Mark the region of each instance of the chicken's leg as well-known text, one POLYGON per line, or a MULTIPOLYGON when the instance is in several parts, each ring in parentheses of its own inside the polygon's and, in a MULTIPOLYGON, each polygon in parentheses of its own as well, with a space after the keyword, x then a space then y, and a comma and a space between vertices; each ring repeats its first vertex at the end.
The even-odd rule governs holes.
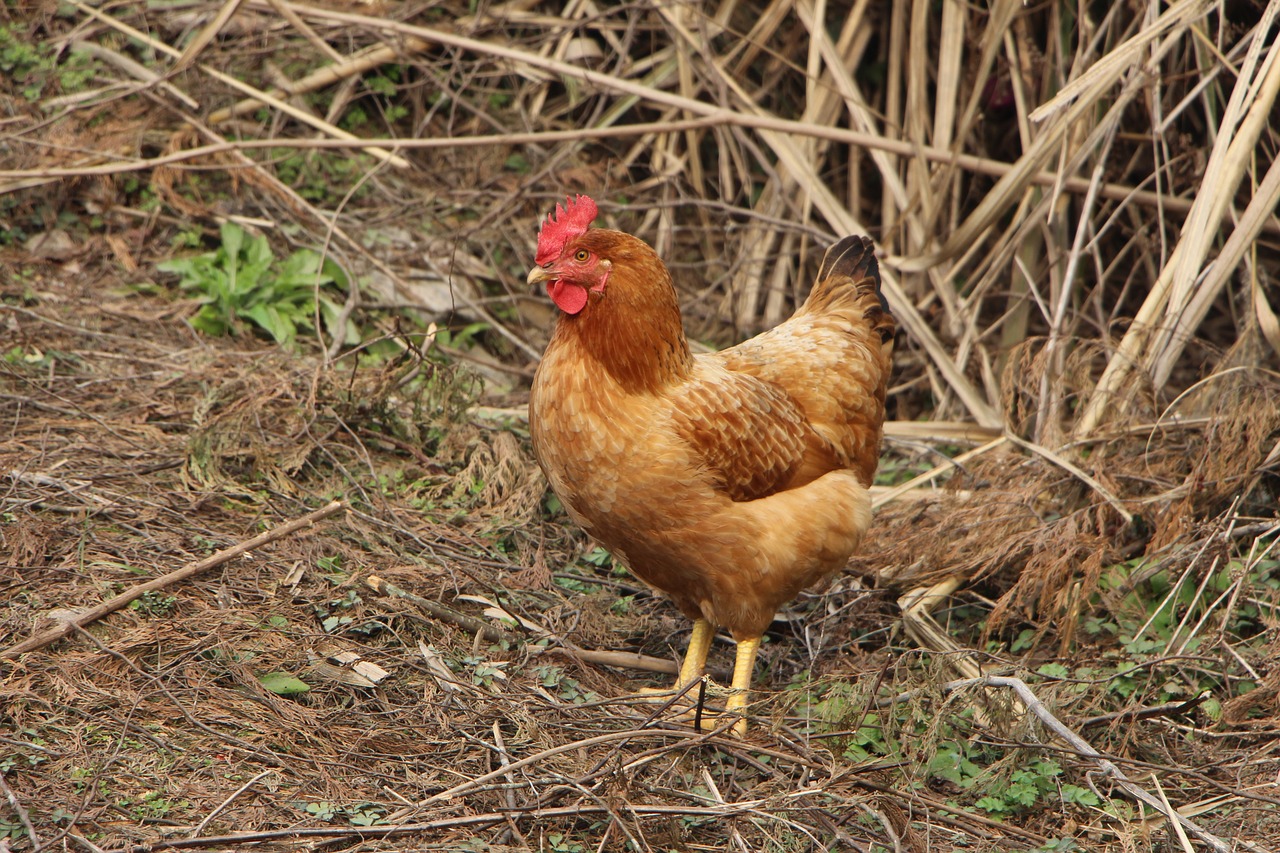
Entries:
MULTIPOLYGON (((738 641, 731 691, 726 703, 726 715, 741 714, 746 707, 755 662, 761 641, 760 636, 738 641)), ((743 715, 734 724, 731 730, 736 737, 743 737, 747 729, 747 720, 743 715)))
POLYGON ((696 619, 694 623, 688 647, 679 672, 675 689, 681 691, 703 675, 711 644, 715 633, 710 623, 704 619, 696 619))
POLYGON ((685 690, 702 676, 705 670, 706 662, 715 631, 706 619, 696 619, 693 624, 693 629, 685 655, 679 671, 674 689, 658 688, 644 688, 639 691, 641 695, 669 695, 673 692, 678 693, 685 690))

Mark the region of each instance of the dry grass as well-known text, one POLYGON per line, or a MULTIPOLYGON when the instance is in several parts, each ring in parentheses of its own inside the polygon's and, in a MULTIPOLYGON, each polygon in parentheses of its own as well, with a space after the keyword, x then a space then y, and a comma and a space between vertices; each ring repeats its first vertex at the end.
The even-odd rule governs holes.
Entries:
POLYGON ((1280 91, 1279 2, 1117 4, 740 2, 712 4, 299 4, 283 0, 54 7, 18 1, 0 9, 0 647, 10 647, 73 614, 338 498, 349 511, 153 594, 51 646, 0 660, 0 842, 18 849, 326 846, 450 850, 1033 850, 1069 838, 1081 849, 1267 849, 1276 839, 1280 448, 1276 93, 1280 91), (875 236, 900 335, 875 539, 843 578, 781 614, 762 656, 760 718, 747 742, 696 732, 626 698, 645 675, 605 663, 662 669, 685 627, 668 606, 616 572, 549 506, 525 445, 524 394, 553 315, 523 284, 540 214, 567 192, 591 192, 608 223, 648 238, 671 264, 694 336, 721 345, 784 319, 832 238, 859 231, 875 236), (187 325, 197 304, 155 264, 216 245, 225 221, 267 236, 278 258, 304 247, 336 259, 350 281, 331 293, 361 340, 323 329, 289 352, 251 334, 210 338, 187 325), (365 586, 373 574, 435 603, 431 614, 365 586), (312 690, 296 697, 267 689, 274 672, 302 678, 312 690), (1192 822, 1178 827, 1158 815, 1163 796, 1192 822), (1017 784, 1043 786, 1019 806, 1017 784))

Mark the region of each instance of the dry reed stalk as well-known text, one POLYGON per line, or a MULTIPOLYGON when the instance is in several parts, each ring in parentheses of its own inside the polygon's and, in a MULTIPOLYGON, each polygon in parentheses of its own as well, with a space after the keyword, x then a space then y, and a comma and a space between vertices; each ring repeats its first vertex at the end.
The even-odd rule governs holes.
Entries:
MULTIPOLYGON (((290 95, 306 94, 361 75, 386 63, 421 52, 427 47, 426 43, 415 39, 408 39, 398 46, 375 45, 358 52, 350 57, 338 57, 333 65, 320 68, 292 82, 288 92, 278 89, 268 90, 268 94, 278 99, 290 95)), ((237 116, 252 112, 266 104, 253 97, 248 97, 229 107, 217 110, 208 117, 209 124, 217 125, 237 116)), ((295 26, 300 26, 311 32, 294 8, 275 0, 282 10, 297 19, 295 26)))
MULTIPOLYGON (((1186 306, 1192 299, 1198 276, 1218 231, 1209 225, 1220 221, 1244 173, 1280 87, 1280 42, 1273 42, 1262 61, 1262 38, 1280 11, 1280 2, 1272 0, 1259 23, 1226 109, 1203 178, 1210 191, 1198 194, 1180 239, 1108 365, 1075 430, 1077 436, 1087 436, 1102 424, 1130 376, 1139 366, 1157 387, 1161 386, 1193 331, 1183 319, 1186 306)), ((1227 281, 1225 274, 1213 278, 1217 288, 1227 281)), ((1201 319, 1193 312, 1186 315, 1188 321, 1201 319)), ((1243 254, 1243 245, 1239 242, 1232 250, 1243 254)))
MULTIPOLYGON (((197 65, 202 72, 261 103, 269 105, 314 128, 320 130, 333 138, 353 142, 360 142, 358 137, 268 94, 204 64, 197 65)), ((176 72, 185 64, 193 61, 203 44, 198 40, 185 52, 180 52, 168 45, 107 14, 75 0, 70 0, 75 7, 110 27, 153 48, 177 60, 176 72)), ((239 5, 242 0, 229 0, 222 8, 222 14, 205 30, 206 42, 213 37, 239 5)), ((380 160, 400 168, 408 168, 409 164, 404 159, 377 146, 365 146, 361 149, 380 160)))
MULTIPOLYGON (((976 226, 985 224, 996 211, 1007 205, 1011 191, 1025 184, 1054 146, 1065 139, 1065 133, 1091 106, 1090 98, 1081 98, 1048 119, 1059 119, 1049 133, 1044 133, 971 215, 967 217, 940 254, 945 257, 949 247, 968 246, 976 226)), ((996 423, 987 405, 936 343, 926 324, 917 323, 909 306, 904 312, 904 325, 921 339, 935 364, 971 411, 983 422, 996 423)), ((815 175, 801 162, 797 152, 776 134, 761 129, 762 135, 792 173, 797 174, 814 195, 813 203, 830 221, 848 231, 858 230, 836 200, 814 184, 815 175)), ((1186 28, 1188 19, 1200 10, 1199 6, 1181 5, 1167 13, 1161 24, 1170 34, 1157 45, 1153 63, 1163 57, 1186 28)), ((557 63, 554 70, 639 93, 628 81, 610 79, 557 63)), ((649 91, 642 95, 707 115, 707 107, 679 96, 649 91)), ((1073 160, 1092 150, 1111 128, 1101 126, 1079 146, 1073 160)), ((494 53, 512 52, 485 48, 454 36, 436 34, 435 37, 463 47, 494 53)), ((1088 91, 1098 95, 1111 84, 1113 73, 1109 64, 1088 91)), ((1138 89, 1130 84, 1108 114, 1118 116, 1121 108, 1135 95, 1138 89)), ((932 257, 923 261, 912 261, 906 268, 924 267, 939 261, 941 257, 932 257)), ((1133 56, 1144 41, 1125 47, 1124 55, 1133 56)), ((433 37, 421 28, 409 28, 421 36, 433 37)), ((373 26, 374 22, 365 19, 359 22, 373 26)), ((893 293, 896 283, 890 283, 887 288, 893 293)), ((360 16, 346 16, 354 21, 360 16)))

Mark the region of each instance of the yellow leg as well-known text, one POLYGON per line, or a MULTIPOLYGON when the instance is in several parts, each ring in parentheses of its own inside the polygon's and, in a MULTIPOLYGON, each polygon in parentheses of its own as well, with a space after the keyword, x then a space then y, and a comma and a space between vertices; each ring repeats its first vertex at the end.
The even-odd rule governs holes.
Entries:
MULTIPOLYGON (((726 703, 726 715, 741 714, 748 704, 748 695, 756 658, 762 640, 758 637, 738 641, 731 691, 726 703)), ((747 729, 746 717, 740 717, 731 730, 736 737, 743 737, 747 729)))
POLYGON ((666 696, 683 691, 703 676, 705 669, 706 661, 716 630, 703 618, 694 621, 692 634, 673 689, 663 688, 643 688, 638 691, 639 695, 666 696))
POLYGON ((703 675, 708 655, 715 631, 706 619, 697 619, 693 625, 693 629, 687 650, 680 669, 675 687, 676 691, 683 690, 703 675))

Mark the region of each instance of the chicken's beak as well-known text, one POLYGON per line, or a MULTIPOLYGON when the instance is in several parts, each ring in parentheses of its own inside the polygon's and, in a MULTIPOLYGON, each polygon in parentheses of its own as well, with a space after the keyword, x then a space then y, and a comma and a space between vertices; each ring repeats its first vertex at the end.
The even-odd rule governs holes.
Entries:
POLYGON ((527 281, 531 287, 552 279, 554 274, 548 269, 541 266, 535 266, 528 272, 527 281))

